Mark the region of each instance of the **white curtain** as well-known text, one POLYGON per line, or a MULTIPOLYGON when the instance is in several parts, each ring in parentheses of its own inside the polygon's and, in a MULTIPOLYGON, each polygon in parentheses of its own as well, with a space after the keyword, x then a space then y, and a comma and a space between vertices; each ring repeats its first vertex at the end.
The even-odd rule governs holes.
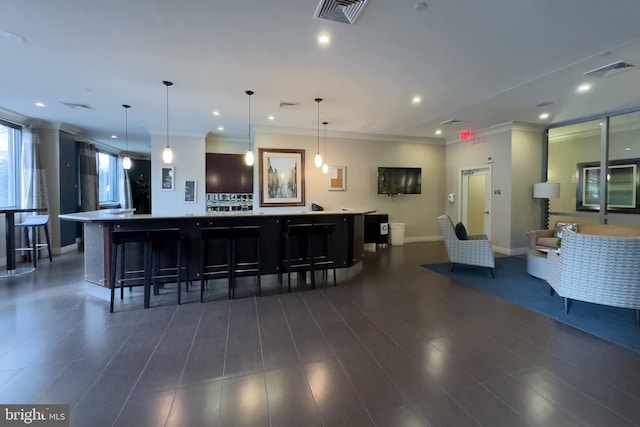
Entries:
POLYGON ((129 171, 124 169, 123 164, 123 156, 118 156, 117 164, 118 172, 118 177, 119 189, 118 193, 120 206, 121 208, 126 209, 132 208, 133 205, 130 180, 128 174, 129 171))
MULTIPOLYGON (((39 151, 40 143, 38 132, 26 125, 22 130, 21 154, 20 159, 20 194, 21 198, 20 203, 20 208, 44 208, 48 210, 49 206, 48 200, 47 183, 45 172, 40 163, 39 151)), ((24 228, 21 236, 17 236, 20 240, 18 244, 22 247, 28 247, 30 241, 35 236, 29 236, 29 228, 24 228)), ((45 242, 44 230, 43 227, 37 227, 38 237, 38 242, 45 242)), ((20 214, 16 216, 16 223, 22 222, 27 214, 20 214)))

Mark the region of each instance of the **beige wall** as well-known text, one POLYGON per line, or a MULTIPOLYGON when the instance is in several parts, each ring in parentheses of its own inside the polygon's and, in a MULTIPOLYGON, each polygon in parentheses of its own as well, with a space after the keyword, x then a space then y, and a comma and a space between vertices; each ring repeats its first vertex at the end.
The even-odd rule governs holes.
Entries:
MULTIPOLYGON (((257 130, 254 139, 254 150, 256 157, 254 180, 255 211, 294 211, 309 210, 311 203, 316 203, 327 209, 369 209, 389 214, 390 222, 405 222, 405 237, 407 242, 441 240, 441 235, 436 219, 444 211, 445 199, 445 147, 442 139, 416 138, 410 142, 377 136, 369 138, 360 135, 356 136, 327 132, 327 157, 329 166, 346 166, 347 186, 346 191, 328 191, 328 177, 313 165, 313 158, 317 150, 317 136, 313 133, 301 131, 296 135, 257 130), (305 149, 305 207, 260 208, 258 195, 259 179, 259 167, 258 150, 261 148, 305 149), (422 167, 422 194, 390 197, 377 194, 377 166, 422 167)), ((225 142, 207 138, 206 152, 244 153, 247 147, 246 141, 225 142)), ((324 153, 324 140, 321 140, 321 153, 324 153)))
POLYGON ((541 175, 542 128, 533 127, 526 125, 509 123, 478 132, 471 141, 448 141, 446 149, 446 176, 445 193, 456 193, 455 203, 446 203, 446 212, 455 222, 460 220, 461 169, 491 166, 492 171, 491 230, 491 240, 495 250, 500 253, 511 254, 525 253, 527 245, 526 232, 539 225, 539 208, 533 207, 532 192, 533 183, 539 182, 541 175))

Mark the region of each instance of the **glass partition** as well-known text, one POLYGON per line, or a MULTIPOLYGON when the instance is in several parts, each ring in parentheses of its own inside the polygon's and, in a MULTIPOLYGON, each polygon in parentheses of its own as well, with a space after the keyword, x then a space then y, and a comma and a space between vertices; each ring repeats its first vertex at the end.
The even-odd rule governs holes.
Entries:
POLYGON ((550 228, 557 222, 588 222, 627 223, 640 221, 640 111, 609 115, 578 123, 573 123, 548 129, 547 152, 547 181, 552 182, 559 182, 561 187, 560 198, 550 199, 550 228), (606 161, 606 173, 602 173, 601 166, 606 161), (606 194, 606 200, 600 194, 606 194))

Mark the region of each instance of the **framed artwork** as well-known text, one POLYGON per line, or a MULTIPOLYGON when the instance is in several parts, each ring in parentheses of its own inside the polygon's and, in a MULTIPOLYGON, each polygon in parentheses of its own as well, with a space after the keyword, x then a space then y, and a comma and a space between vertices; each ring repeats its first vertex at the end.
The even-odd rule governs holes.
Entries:
POLYGON ((346 166, 329 166, 328 183, 328 191, 346 191, 346 166))
POLYGON ((195 180, 187 180, 185 181, 184 192, 184 202, 187 203, 196 203, 197 185, 197 181, 195 180))
POLYGON ((174 168, 172 167, 162 167, 161 172, 161 191, 174 191, 175 187, 175 183, 174 168))
MULTIPOLYGON (((638 197, 640 188, 640 184, 638 172, 640 168, 640 159, 611 160, 607 172, 607 210, 612 212, 629 213, 640 213, 640 208, 638 197)), ((576 194, 576 211, 600 211, 600 187, 602 176, 600 162, 589 162, 577 164, 579 179, 576 194)))
POLYGON ((304 154, 305 150, 283 149, 259 149, 260 206, 265 207, 288 206, 305 206, 304 154))

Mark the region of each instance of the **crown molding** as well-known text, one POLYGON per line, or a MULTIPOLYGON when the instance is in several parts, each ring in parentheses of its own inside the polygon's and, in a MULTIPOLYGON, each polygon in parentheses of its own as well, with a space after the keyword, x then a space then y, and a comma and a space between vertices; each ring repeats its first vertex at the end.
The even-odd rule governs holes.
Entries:
MULTIPOLYGON (((383 142, 398 142, 418 144, 445 145, 445 140, 437 138, 393 135, 374 134, 351 132, 331 130, 327 130, 327 136, 334 138, 338 138, 370 141, 383 142)), ((304 136, 317 137, 317 129, 307 129, 286 127, 268 126, 253 126, 256 133, 285 135, 298 136, 304 136)))

